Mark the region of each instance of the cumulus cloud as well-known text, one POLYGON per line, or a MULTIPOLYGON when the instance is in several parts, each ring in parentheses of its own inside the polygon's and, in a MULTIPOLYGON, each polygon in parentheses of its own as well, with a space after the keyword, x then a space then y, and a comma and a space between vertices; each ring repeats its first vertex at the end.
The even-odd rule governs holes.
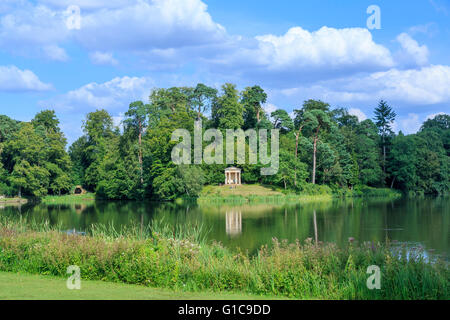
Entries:
POLYGON ((265 112, 269 115, 273 112, 281 108, 279 108, 275 105, 271 103, 267 103, 263 105, 263 108, 265 112))
MULTIPOLYGON (((84 0, 38 0, 36 4, 30 1, 22 0, 23 4, 6 14, 0 16, 0 47, 14 52, 27 53, 38 48, 49 58, 62 61, 68 58, 63 48, 65 43, 77 43, 92 52, 91 58, 94 63, 117 64, 112 54, 123 51, 136 54, 146 62, 150 61, 156 65, 169 68, 180 67, 180 61, 199 61, 211 72, 222 72, 265 82, 281 81, 303 83, 355 73, 381 71, 395 66, 395 61, 387 48, 375 42, 367 28, 348 28, 340 29, 324 27, 314 31, 309 31, 299 27, 290 28, 284 35, 275 35, 269 34, 248 38, 228 34, 223 26, 214 21, 207 10, 207 6, 202 0, 138 0, 134 1, 116 0, 111 1, 101 0, 88 1, 84 0), (81 28, 77 30, 69 30, 66 25, 68 19, 66 10, 69 5, 78 5, 81 9, 81 28)), ((408 41, 410 51, 415 48, 408 41)), ((155 69, 154 65, 148 68, 155 69)))
POLYGON ((310 86, 303 86, 281 90, 282 95, 292 97, 303 97, 307 96, 332 102, 364 102, 382 98, 391 101, 400 101, 417 105, 429 105, 450 102, 450 67, 442 65, 432 65, 418 69, 401 70, 395 69, 391 69, 387 71, 373 73, 366 76, 355 76, 318 82, 310 86))
POLYGON ((123 121, 125 117, 125 113, 123 112, 118 112, 120 113, 116 116, 114 116, 112 117, 114 126, 116 126, 122 129, 122 121, 123 121))
POLYGON ((70 6, 74 5, 78 6, 83 10, 94 10, 106 8, 117 8, 125 6, 130 4, 130 2, 138 2, 131 0, 37 0, 38 3, 46 5, 55 8, 64 9, 70 6))
POLYGON ((48 59, 65 60, 65 54, 59 45, 70 37, 70 32, 66 27, 64 21, 63 13, 52 10, 44 6, 35 6, 31 3, 27 1, 21 1, 20 5, 0 16, 0 48, 19 54, 32 56, 44 54, 48 59))
POLYGON ((112 65, 114 66, 118 64, 118 61, 114 58, 112 53, 95 51, 97 52, 95 52, 91 53, 90 56, 91 61, 95 64, 104 65, 112 65))
POLYGON ((0 91, 9 92, 41 91, 52 90, 52 85, 41 82, 39 78, 30 70, 22 70, 14 66, 0 66, 0 91))
POLYGON ((333 68, 340 68, 344 66, 350 66, 359 65, 363 66, 388 67, 394 65, 389 52, 385 47, 378 45, 374 42, 370 33, 367 29, 357 28, 353 28, 339 29, 324 27, 314 32, 310 32, 299 27, 295 27, 288 30, 286 34, 282 36, 266 35, 255 37, 259 41, 258 48, 262 55, 257 57, 258 61, 263 64, 271 65, 268 68, 279 69, 289 68, 293 66, 299 68, 304 68, 310 66, 327 66, 333 68))
POLYGON ((66 42, 73 41, 93 51, 107 52, 116 51, 143 52, 158 49, 178 48, 209 45, 214 43, 221 44, 226 36, 226 30, 219 24, 214 22, 207 10, 207 6, 200 0, 168 0, 106 1, 102 0, 92 1, 65 1, 41 0, 36 4, 30 1, 23 0, 22 3, 0 16, 0 47, 15 53, 35 55, 35 51, 47 53, 47 57, 61 60, 65 59, 61 46, 66 42), (67 27, 67 22, 70 17, 67 11, 68 5, 78 5, 81 9, 81 29, 72 29, 67 27))
POLYGON ((365 113, 359 109, 357 108, 350 108, 348 111, 349 114, 357 117, 359 121, 363 121, 367 119, 367 117, 365 113))
POLYGON ((422 120, 420 122, 419 115, 414 113, 410 113, 405 117, 401 117, 394 122, 393 125, 393 130, 396 132, 402 131, 405 134, 412 134, 417 132, 420 128, 422 124, 422 120))
POLYGON ((152 79, 145 77, 117 77, 109 81, 102 83, 89 83, 75 90, 70 91, 65 94, 57 96, 52 99, 39 102, 41 106, 50 106, 62 112, 71 113, 83 113, 92 111, 102 108, 114 113, 118 113, 126 111, 131 102, 137 100, 147 100, 153 85, 152 79))
POLYGON ((370 32, 366 29, 360 28, 351 28, 339 29, 323 27, 316 31, 311 32, 300 27, 295 27, 288 30, 286 34, 280 36, 272 35, 257 36, 254 40, 242 39, 236 45, 237 49, 231 52, 225 52, 222 57, 211 61, 216 65, 231 68, 242 74, 272 80, 276 79, 288 82, 312 82, 319 79, 330 78, 347 74, 385 70, 394 66, 395 62, 389 50, 383 46, 375 43, 370 32))
POLYGON ((422 119, 418 114, 414 113, 409 113, 408 116, 402 117, 400 117, 394 122, 393 127, 394 131, 397 132, 401 131, 405 134, 412 134, 418 132, 422 126, 423 122, 427 120, 432 119, 438 115, 444 115, 447 113, 441 112, 437 113, 431 114, 422 119))
POLYGON ((373 74, 368 81, 372 80, 375 86, 379 87, 378 95, 387 97, 391 99, 400 100, 425 105, 440 103, 450 101, 450 92, 448 89, 450 85, 450 67, 442 65, 433 65, 431 66, 422 68, 417 70, 413 69, 409 70, 397 70, 395 69, 384 72, 373 74))
POLYGON ((420 46, 417 41, 412 38, 411 36, 406 33, 402 33, 397 36, 397 40, 400 44, 403 50, 400 54, 400 60, 403 65, 408 63, 415 64, 419 66, 423 66, 428 64, 428 60, 429 52, 428 47, 424 45, 420 46))
POLYGON ((77 34, 77 40, 88 48, 100 50, 148 50, 156 48, 177 48, 187 46, 197 46, 220 42, 225 35, 225 29, 220 25, 214 22, 207 11, 207 7, 201 0, 156 0, 152 1, 136 1, 129 5, 120 8, 104 9, 82 15, 82 27, 77 34))
POLYGON ((436 116, 441 115, 447 115, 447 113, 443 112, 437 112, 439 113, 434 113, 427 116, 426 119, 427 120, 434 119, 436 116))

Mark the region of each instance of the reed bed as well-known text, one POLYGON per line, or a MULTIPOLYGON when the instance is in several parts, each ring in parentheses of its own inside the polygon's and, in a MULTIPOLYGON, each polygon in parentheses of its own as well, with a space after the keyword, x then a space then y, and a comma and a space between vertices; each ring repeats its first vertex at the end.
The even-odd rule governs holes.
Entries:
POLYGON ((225 248, 219 243, 207 242, 205 236, 207 232, 201 225, 172 228, 161 221, 145 226, 138 225, 117 230, 110 226, 93 226, 86 236, 62 233, 48 224, 38 224, 18 219, 13 221, 4 218, 0 220, 0 271, 19 272, 66 277, 66 270, 69 265, 79 265, 82 279, 127 283, 192 292, 210 290, 217 292, 234 292, 304 299, 449 299, 449 265, 437 259, 432 261, 424 259, 420 252, 413 255, 405 249, 394 253, 389 244, 371 243, 356 244, 351 241, 344 249, 332 244, 316 244, 309 239, 292 243, 275 239, 270 247, 264 245, 255 256, 225 248), (369 290, 366 285, 368 268, 371 264, 381 267, 381 290, 369 290))

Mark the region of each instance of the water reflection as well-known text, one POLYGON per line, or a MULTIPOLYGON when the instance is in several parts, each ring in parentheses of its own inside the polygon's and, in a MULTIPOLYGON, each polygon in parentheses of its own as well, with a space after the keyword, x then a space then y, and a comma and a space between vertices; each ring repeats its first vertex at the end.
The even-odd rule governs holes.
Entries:
POLYGON ((233 209, 231 210, 226 212, 225 221, 226 219, 226 233, 232 237, 239 235, 242 233, 242 212, 237 209, 233 209))
POLYGON ((40 204, 36 205, 8 206, 0 210, 0 214, 15 218, 22 216, 35 221, 48 221, 52 225, 57 225, 63 230, 76 230, 84 233, 93 223, 111 224, 116 228, 131 224, 145 226, 154 219, 162 220, 173 225, 193 225, 201 223, 210 231, 208 237, 220 242, 229 247, 238 247, 254 252, 264 244, 270 244, 273 238, 303 241, 308 238, 315 242, 334 242, 340 245, 346 245, 351 237, 356 242, 384 242, 389 239, 400 244, 419 244, 426 251, 448 256, 450 249, 449 233, 450 225, 450 198, 424 198, 422 199, 402 199, 393 201, 380 199, 357 199, 346 201, 333 201, 313 204, 277 205, 265 204, 234 206, 220 205, 180 205, 173 203, 131 202, 98 202, 90 204, 47 205, 40 204))

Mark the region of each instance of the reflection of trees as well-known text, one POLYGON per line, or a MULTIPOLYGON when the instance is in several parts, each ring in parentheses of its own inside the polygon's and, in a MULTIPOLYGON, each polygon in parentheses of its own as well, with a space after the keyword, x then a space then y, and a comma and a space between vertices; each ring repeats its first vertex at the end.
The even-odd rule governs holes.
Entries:
POLYGON ((314 227, 315 243, 317 246, 318 242, 318 238, 317 223, 316 210, 313 210, 313 217, 314 227))
POLYGON ((343 200, 323 203, 293 204, 282 206, 260 205, 228 206, 223 205, 211 206, 199 206, 195 204, 158 203, 152 202, 98 202, 86 204, 49 205, 41 204, 23 204, 20 209, 16 206, 7 206, 0 210, 0 214, 14 218, 25 217, 29 221, 42 222, 48 220, 50 224, 59 226, 65 230, 75 229, 81 231, 87 230, 91 224, 98 223, 109 225, 113 224, 115 228, 132 224, 145 226, 154 219, 162 220, 169 225, 192 225, 201 224, 210 232, 207 237, 233 247, 238 246, 253 252, 264 244, 270 244, 272 238, 303 241, 307 238, 312 238, 317 242, 336 242, 340 245, 346 244, 350 236, 359 241, 384 241, 387 237, 392 240, 426 243, 427 248, 436 249, 437 252, 448 252, 449 246, 448 237, 450 225, 450 207, 448 198, 401 199, 393 202, 375 198, 343 200), (246 225, 243 233, 242 224, 246 225))

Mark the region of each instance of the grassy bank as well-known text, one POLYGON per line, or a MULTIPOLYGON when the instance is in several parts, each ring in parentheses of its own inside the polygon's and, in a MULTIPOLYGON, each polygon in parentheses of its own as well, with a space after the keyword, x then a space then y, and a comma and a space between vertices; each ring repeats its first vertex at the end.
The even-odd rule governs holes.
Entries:
POLYGON ((199 203, 258 203, 279 204, 295 202, 300 202, 304 203, 330 201, 334 198, 376 197, 392 198, 393 199, 401 197, 401 193, 395 190, 383 188, 373 188, 365 186, 355 187, 354 189, 338 188, 333 188, 323 185, 313 185, 309 184, 304 186, 304 190, 299 193, 294 193, 274 187, 258 185, 242 185, 234 187, 228 186, 205 186, 198 200, 199 203))
POLYGON ((238 294, 203 292, 193 293, 162 289, 152 288, 136 285, 130 285, 118 283, 113 283, 101 281, 82 281, 80 290, 68 290, 66 284, 66 278, 25 274, 10 273, 0 272, 0 300, 20 300, 24 299, 29 300, 244 300, 263 299, 266 297, 238 294))
POLYGON ((89 193, 85 194, 81 194, 77 195, 74 194, 58 196, 53 196, 49 195, 42 198, 41 202, 45 204, 64 204, 77 203, 94 202, 95 200, 95 194, 93 193, 89 193))
POLYGON ((31 226, 21 221, 17 222, 1 219, 0 224, 0 271, 17 272, 65 277, 67 266, 78 265, 81 269, 81 277, 85 280, 100 280, 118 283, 136 284, 157 288, 164 288, 186 292, 202 292, 206 290, 221 293, 225 292, 306 299, 450 299, 448 282, 450 271, 444 262, 427 263, 420 254, 408 253, 404 250, 394 253, 390 247, 373 244, 350 245, 345 248, 339 248, 332 244, 315 245, 308 240, 291 244, 275 241, 272 248, 261 248, 255 257, 241 252, 233 252, 216 243, 206 243, 201 226, 188 226, 184 228, 172 229, 162 224, 155 224, 143 228, 137 227, 121 230, 103 227, 94 227, 88 236, 67 235, 51 229, 48 225, 31 226), (367 269, 371 264, 381 267, 381 290, 370 290, 366 287, 367 269))
POLYGON ((24 198, 20 198, 16 197, 17 198, 0 198, 0 205, 5 204, 24 204, 28 202, 28 200, 24 198))

